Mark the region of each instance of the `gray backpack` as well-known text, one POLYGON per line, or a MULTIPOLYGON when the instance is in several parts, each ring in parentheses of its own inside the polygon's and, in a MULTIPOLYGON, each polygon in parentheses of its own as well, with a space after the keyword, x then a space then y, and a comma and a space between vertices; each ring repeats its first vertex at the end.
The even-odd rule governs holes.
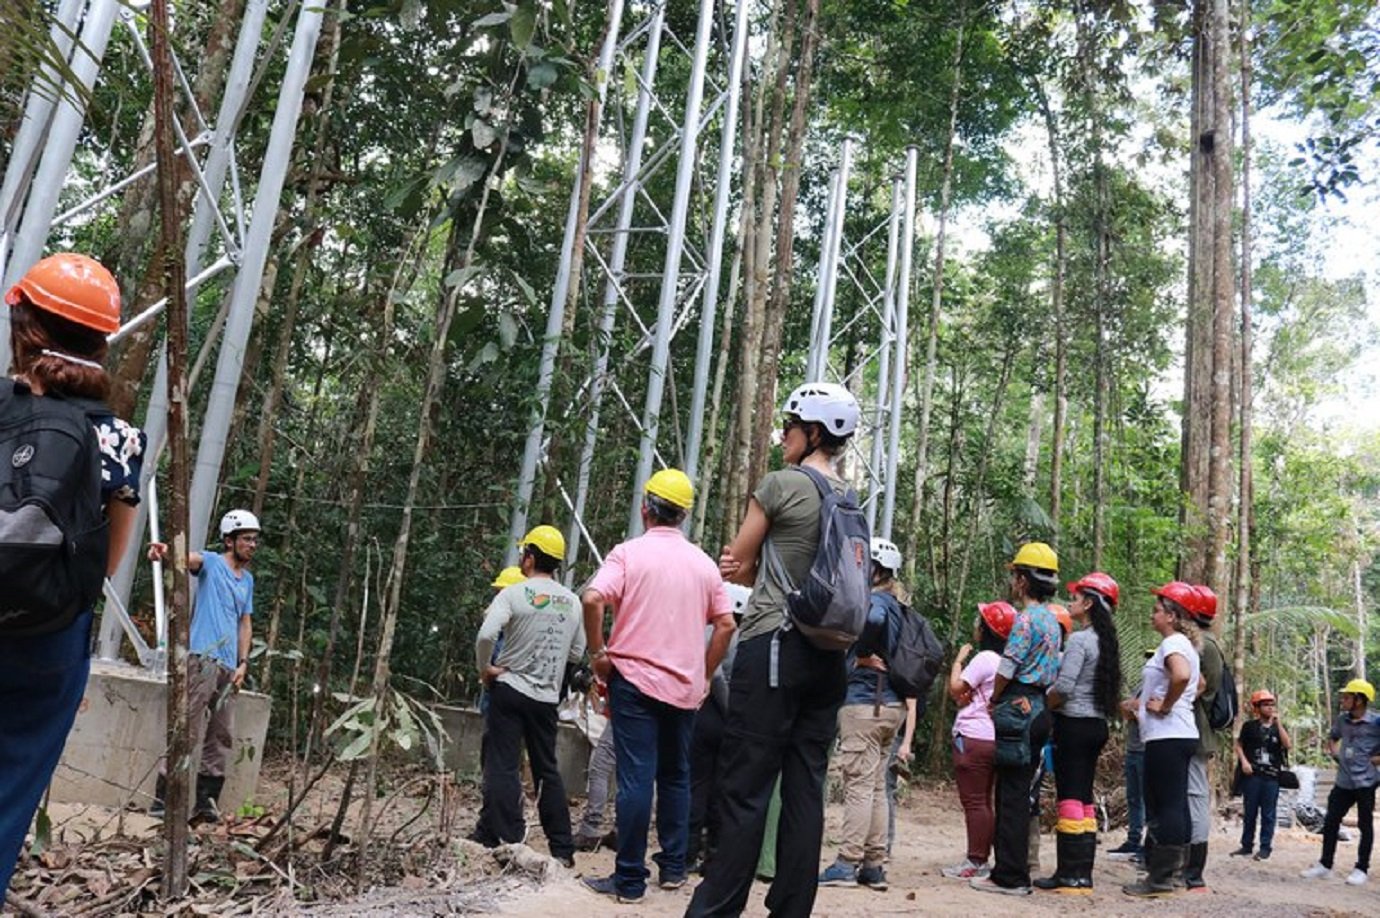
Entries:
MULTIPOLYGON (((869 612, 870 576, 870 530, 852 489, 839 495, 818 471, 805 467, 795 467, 810 478, 820 495, 819 538, 815 556, 804 583, 796 585, 787 572, 776 548, 768 537, 764 547, 764 558, 774 578, 788 589, 782 631, 797 629, 814 645, 825 650, 847 650, 862 634, 869 612)), ((771 687, 777 687, 778 632, 772 648, 771 687)))

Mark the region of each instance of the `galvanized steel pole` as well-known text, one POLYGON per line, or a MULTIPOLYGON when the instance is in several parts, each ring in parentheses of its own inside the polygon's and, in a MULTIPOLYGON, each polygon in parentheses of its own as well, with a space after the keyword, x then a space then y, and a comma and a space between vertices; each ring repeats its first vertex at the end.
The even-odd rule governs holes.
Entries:
POLYGON ((710 0, 702 0, 696 34, 693 61, 682 127, 675 193, 668 228, 668 239, 654 344, 643 416, 639 458, 630 507, 628 533, 633 536, 641 531, 640 509, 642 490, 651 473, 657 439, 675 307, 679 291, 680 270, 685 240, 685 226, 694 176, 695 157, 710 38, 716 4, 710 0))
POLYGON ((904 213, 902 228, 896 303, 896 339, 892 373, 892 406, 886 477, 888 484, 885 494, 880 534, 883 538, 892 539, 896 494, 895 486, 900 448, 901 423, 906 379, 908 347, 908 311, 912 278, 915 229, 916 190, 918 151, 913 145, 907 149, 905 169, 904 213))

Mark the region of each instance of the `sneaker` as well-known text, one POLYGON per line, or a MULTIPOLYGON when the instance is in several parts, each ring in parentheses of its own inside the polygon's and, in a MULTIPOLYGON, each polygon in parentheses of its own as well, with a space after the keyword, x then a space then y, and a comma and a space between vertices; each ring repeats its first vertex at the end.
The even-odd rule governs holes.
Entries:
POLYGON ((1243 845, 1243 846, 1230 852, 1229 856, 1233 857, 1242 856, 1251 856, 1253 853, 1252 848, 1243 845))
POLYGON ((888 889, 888 883, 883 865, 864 866, 857 871, 857 884, 878 891, 884 891, 888 889))
POLYGON ((1331 869, 1319 863, 1315 864, 1301 873, 1300 876, 1306 879, 1325 879, 1331 877, 1332 873, 1331 869))
POLYGON ((644 894, 631 895, 620 893, 617 888, 615 876, 611 876, 597 878, 591 877, 583 878, 582 882, 585 887, 596 893, 614 898, 616 902, 624 904, 641 902, 644 894))
POLYGON ((835 886, 844 887, 857 886, 859 882, 858 870, 856 866, 841 860, 837 860, 820 874, 818 881, 819 886, 835 886))
POLYGON ((1143 850, 1142 846, 1138 844, 1134 844, 1128 840, 1117 847, 1107 852, 1106 855, 1110 860, 1123 861, 1132 860, 1142 854, 1143 850))
POLYGON ((985 864, 976 863, 969 859, 958 864, 942 868, 941 872, 944 877, 958 879, 986 878, 990 873, 990 868, 985 864))
POLYGON ((663 890, 674 890, 679 889, 685 885, 687 881, 687 874, 672 874, 660 871, 658 881, 659 887, 663 890))
POLYGON ((1262 849, 1253 856, 1254 861, 1265 861, 1269 859, 1271 855, 1271 851, 1268 849, 1262 849))
POLYGON ((969 880, 970 888, 977 891, 1010 896, 1028 896, 1032 893, 1029 886, 1006 887, 996 884, 990 877, 974 878, 969 880))
POLYGON ((1366 884, 1368 878, 1366 871, 1356 868, 1351 871, 1346 880, 1347 885, 1358 886, 1366 884))

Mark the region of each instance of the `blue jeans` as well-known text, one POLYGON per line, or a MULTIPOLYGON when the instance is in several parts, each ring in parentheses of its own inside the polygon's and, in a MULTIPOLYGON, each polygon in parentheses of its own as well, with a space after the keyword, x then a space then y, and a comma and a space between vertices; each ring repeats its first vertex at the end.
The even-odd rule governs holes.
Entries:
POLYGON ((84 693, 89 673, 89 651, 92 614, 87 611, 66 628, 52 634, 30 637, 0 638, 0 897, 7 888, 31 821, 55 770, 84 693))
POLYGON ((1145 819, 1144 790, 1144 755, 1143 751, 1126 751, 1124 759, 1124 776, 1127 807, 1128 829, 1127 842, 1137 846, 1142 844, 1145 819))
POLYGON ((1242 775, 1241 786, 1243 801, 1243 827, 1240 846, 1249 852, 1254 846, 1257 816, 1260 820, 1259 849, 1260 853, 1269 853, 1272 849, 1272 842, 1277 820, 1277 803, 1280 789, 1277 778, 1252 775, 1242 775))
POLYGON ((649 873, 645 861, 654 787, 657 801, 657 829, 661 850, 655 858, 662 873, 668 877, 682 877, 687 873, 686 856, 689 837, 690 781, 689 757, 695 710, 678 708, 647 696, 614 669, 609 682, 609 701, 612 714, 617 792, 615 822, 617 834, 615 880, 618 893, 635 898, 644 894, 649 873))

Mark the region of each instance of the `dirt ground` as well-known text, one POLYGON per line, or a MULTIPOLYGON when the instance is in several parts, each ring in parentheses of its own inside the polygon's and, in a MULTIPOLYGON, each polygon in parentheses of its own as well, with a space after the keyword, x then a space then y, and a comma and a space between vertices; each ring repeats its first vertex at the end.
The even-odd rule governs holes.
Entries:
MULTIPOLYGON (((1337 865, 1347 867, 1326 881, 1304 881, 1297 874, 1317 860, 1321 839, 1298 828, 1276 832, 1272 859, 1262 863, 1227 856, 1239 839, 1240 823, 1221 820, 1212 840, 1207 873, 1211 891, 1149 901, 1131 900, 1120 889, 1137 875, 1128 863, 1109 861, 1102 852, 1123 842, 1125 833, 1114 830, 1102 842, 1094 875, 1096 888, 1090 897, 1038 892, 1026 898, 998 897, 969 890, 965 881, 943 878, 941 867, 962 860, 965 838, 956 794, 950 787, 912 793, 899 814, 888 890, 821 888, 815 910, 815 916, 950 915, 1008 912, 1023 915, 1212 915, 1216 918, 1287 916, 1374 916, 1380 913, 1380 876, 1363 888, 1348 887, 1343 880, 1355 857, 1355 841, 1338 846, 1337 865)), ((630 918, 643 915, 682 915, 693 891, 693 883, 677 891, 662 891, 652 885, 642 903, 622 906, 582 888, 578 875, 605 875, 613 870, 612 851, 577 855, 577 870, 559 872, 539 888, 503 898, 502 914, 550 918, 598 914, 630 918)), ((826 842, 820 866, 833 860, 843 808, 831 804, 827 809, 826 842)), ((755 883, 746 915, 765 915, 766 883, 755 883)), ((1042 839, 1042 864, 1048 873, 1054 866, 1054 838, 1047 834, 1042 839)), ((544 840, 537 839, 534 846, 544 851, 544 840)))
MULTIPOLYGON (((496 914, 549 918, 683 914, 694 884, 673 892, 650 887, 643 903, 621 906, 582 887, 579 877, 608 875, 613 869, 613 852, 578 853, 574 872, 538 856, 535 871, 499 864, 493 853, 461 838, 473 825, 479 803, 473 788, 456 788, 448 806, 439 808, 432 796, 436 784, 402 775, 389 782, 400 793, 376 812, 368 890, 361 896, 353 895, 353 844, 343 838, 340 852, 328 864, 319 863, 320 833, 298 852, 296 880, 290 887, 282 870, 255 858, 247 849, 273 818, 239 819, 199 837, 195 899, 169 912, 155 903, 158 824, 141 814, 90 807, 54 807, 55 848, 40 866, 28 861, 17 882, 17 892, 52 914, 119 915, 149 911, 162 914, 317 916, 348 918, 496 914), (303 902, 303 884, 315 891, 303 902), (151 887, 130 893, 135 882, 151 887)), ((1125 834, 1115 829, 1103 841, 1094 876, 1096 888, 1091 897, 1039 892, 1027 898, 997 897, 970 891, 964 881, 943 879, 940 868, 962 859, 964 836, 957 796, 950 784, 912 790, 900 809, 888 891, 828 888, 819 891, 816 916, 915 914, 1125 915, 1296 916, 1380 916, 1380 875, 1364 888, 1348 887, 1342 879, 1354 860, 1356 842, 1342 842, 1337 854, 1338 874, 1328 881, 1304 881, 1297 874, 1317 859, 1321 839, 1298 828, 1277 832, 1273 857, 1266 864, 1227 856, 1239 837, 1239 821, 1219 816, 1207 870, 1211 891, 1146 902, 1126 898, 1119 888, 1136 877, 1129 864, 1109 861, 1101 852, 1122 842, 1125 834)), ((344 782, 333 773, 321 783, 295 818, 302 838, 329 822, 344 782)), ((258 797, 268 814, 280 814, 285 797, 282 768, 268 768, 258 797)), ((841 805, 829 805, 821 867, 834 858, 841 824, 841 805)), ((530 846, 543 856, 548 849, 529 805, 530 846)), ((746 914, 764 915, 765 884, 755 884, 746 914)), ((1054 867, 1054 836, 1045 834, 1042 849, 1045 873, 1054 867)))

